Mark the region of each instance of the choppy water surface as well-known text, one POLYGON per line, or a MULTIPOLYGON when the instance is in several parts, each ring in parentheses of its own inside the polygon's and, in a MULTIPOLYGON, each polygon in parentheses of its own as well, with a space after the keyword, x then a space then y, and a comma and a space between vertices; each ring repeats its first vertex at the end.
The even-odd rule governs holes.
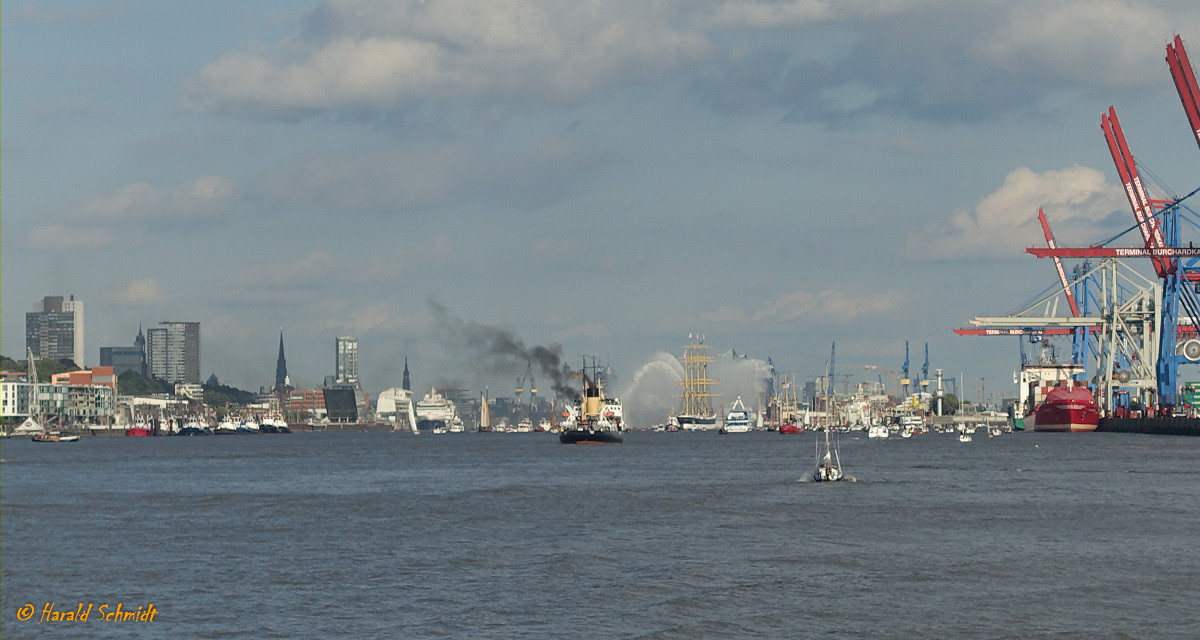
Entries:
POLYGON ((2 444, 2 630, 4 638, 808 638, 1200 638, 1195 602, 1200 593, 1200 439, 1117 434, 1013 434, 966 444, 935 434, 900 440, 841 439, 842 461, 859 483, 799 483, 812 467, 815 436, 634 433, 618 446, 562 446, 552 434, 421 435, 367 433, 191 438, 90 438, 57 446, 13 439, 2 444), (84 603, 156 604, 160 614, 150 623, 18 621, 18 607, 52 601, 62 610, 84 603))

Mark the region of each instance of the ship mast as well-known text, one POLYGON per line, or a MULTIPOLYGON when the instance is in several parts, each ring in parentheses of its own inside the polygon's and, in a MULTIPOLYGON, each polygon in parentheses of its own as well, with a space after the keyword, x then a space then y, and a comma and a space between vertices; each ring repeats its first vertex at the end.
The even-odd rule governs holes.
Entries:
POLYGON ((715 359, 707 355, 708 346, 703 336, 695 334, 689 334, 689 343, 685 348, 681 362, 686 374, 681 382, 682 388, 680 415, 695 416, 713 416, 712 399, 717 395, 709 391, 709 387, 718 383, 717 379, 708 377, 707 365, 715 359))

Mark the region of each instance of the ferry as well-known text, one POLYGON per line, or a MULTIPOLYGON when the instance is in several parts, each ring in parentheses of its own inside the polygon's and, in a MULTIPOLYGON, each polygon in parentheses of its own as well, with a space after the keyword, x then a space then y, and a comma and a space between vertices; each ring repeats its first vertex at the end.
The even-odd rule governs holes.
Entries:
POLYGON ((740 396, 738 396, 727 414, 723 425, 720 430, 721 434, 734 433, 745 433, 751 431, 751 414, 745 407, 740 396))

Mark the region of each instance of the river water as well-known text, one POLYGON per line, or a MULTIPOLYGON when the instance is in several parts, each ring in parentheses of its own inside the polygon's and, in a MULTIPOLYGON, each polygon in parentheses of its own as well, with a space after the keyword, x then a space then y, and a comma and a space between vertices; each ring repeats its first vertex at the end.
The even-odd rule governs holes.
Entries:
POLYGON ((14 638, 1198 638, 1200 582, 1200 439, 1122 434, 1012 434, 965 443, 937 434, 883 441, 841 436, 841 459, 858 483, 801 483, 813 465, 815 434, 631 433, 621 446, 563 446, 548 434, 315 434, 192 438, 85 438, 76 443, 43 444, 12 438, 2 443, 2 635, 14 638), (49 601, 59 612, 93 604, 88 621, 39 621, 49 601), (147 622, 104 620, 119 602, 125 611, 154 604, 156 618, 147 622), (37 612, 30 621, 18 619, 27 603, 37 612))

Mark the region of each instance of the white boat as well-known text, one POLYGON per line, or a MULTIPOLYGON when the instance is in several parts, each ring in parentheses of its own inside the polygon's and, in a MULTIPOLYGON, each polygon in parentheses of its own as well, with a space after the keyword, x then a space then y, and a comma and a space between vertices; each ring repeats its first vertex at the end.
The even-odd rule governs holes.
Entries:
POLYGON ((529 433, 533 432, 533 425, 531 420, 527 418, 523 418, 518 422, 514 432, 521 433, 529 433))
POLYGON ((872 423, 868 428, 868 438, 877 439, 886 439, 889 437, 889 433, 888 429, 885 425, 872 423))
POLYGON ((958 427, 959 434, 958 435, 958 442, 972 442, 972 435, 974 431, 974 427, 969 427, 964 424, 959 424, 958 427))
POLYGON ((415 403, 414 410, 418 430, 429 430, 436 434, 451 432, 464 432, 463 422, 458 418, 455 404, 434 388, 429 391, 419 402, 415 403))
POLYGON ((751 414, 745 407, 740 396, 738 396, 727 414, 724 423, 719 433, 746 433, 751 431, 751 414))
MULTIPOLYGON (((831 429, 827 427, 824 431, 824 449, 823 453, 818 449, 816 466, 811 479, 817 482, 827 482, 840 481, 844 477, 840 462, 840 453, 831 447, 830 433, 831 429)), ((818 439, 818 448, 821 443, 818 439)))
MULTIPOLYGON (((830 436, 831 426, 827 424, 824 428, 824 448, 823 455, 820 449, 820 441, 818 440, 818 447, 816 467, 812 475, 812 480, 816 482, 833 482, 842 480, 844 476, 840 462, 840 453, 832 447, 830 436)), ((832 404, 832 388, 826 390, 827 396, 826 400, 827 406, 832 404)), ((831 351, 831 361, 833 360, 831 351)))
POLYGON ((50 432, 48 433, 42 433, 34 434, 31 438, 33 442, 72 442, 80 440, 78 435, 66 435, 59 432, 50 432))

